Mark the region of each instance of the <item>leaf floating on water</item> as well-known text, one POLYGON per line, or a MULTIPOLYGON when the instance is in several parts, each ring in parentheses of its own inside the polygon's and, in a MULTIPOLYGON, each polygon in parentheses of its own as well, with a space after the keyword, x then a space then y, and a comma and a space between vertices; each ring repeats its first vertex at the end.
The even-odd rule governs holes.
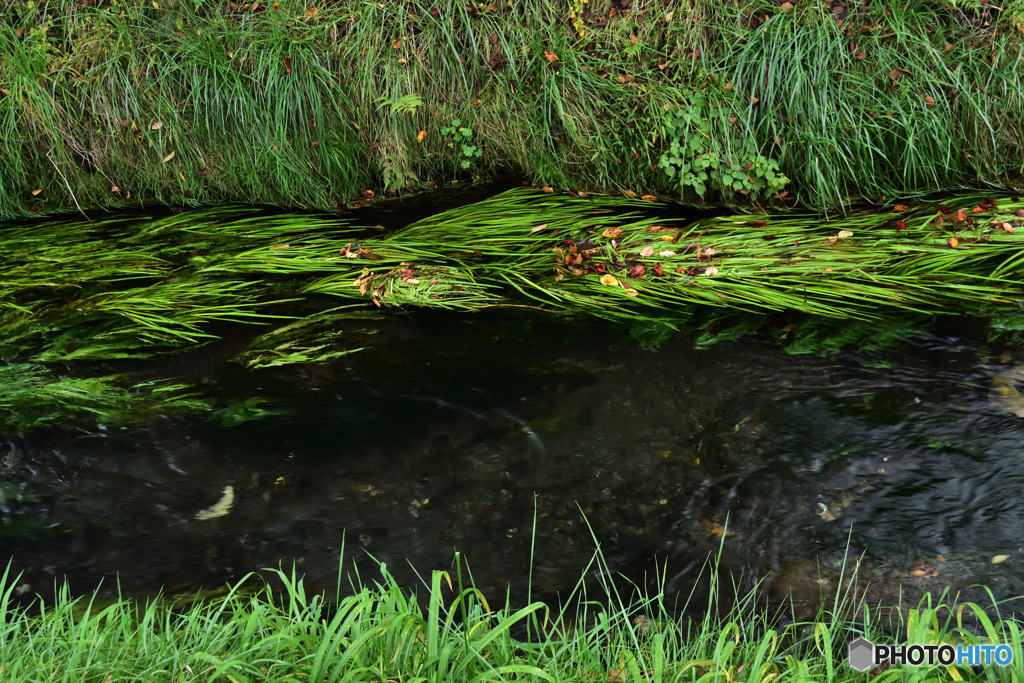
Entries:
POLYGON ((996 555, 991 558, 991 564, 999 564, 1005 562, 1009 557, 1009 555, 996 555))
POLYGON ((545 223, 535 227, 530 230, 531 234, 536 233, 548 227, 548 223, 545 223))
POLYGON ((607 286, 615 286, 619 284, 619 280, 612 275, 608 274, 602 276, 600 280, 601 284, 607 286))
POLYGON ((219 501, 210 507, 200 511, 195 515, 195 519, 200 520, 208 520, 224 516, 228 514, 233 506, 234 498, 234 493, 233 486, 228 485, 224 488, 222 497, 219 501))

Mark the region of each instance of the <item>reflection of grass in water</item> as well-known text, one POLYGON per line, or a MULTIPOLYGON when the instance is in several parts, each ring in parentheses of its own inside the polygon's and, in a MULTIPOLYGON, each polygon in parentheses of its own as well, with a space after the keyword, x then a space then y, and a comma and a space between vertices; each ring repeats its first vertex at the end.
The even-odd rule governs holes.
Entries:
MULTIPOLYGON (((872 610, 862 602, 851 567, 845 567, 812 619, 780 626, 761 605, 756 593, 728 595, 727 578, 713 570, 707 580, 708 604, 667 605, 665 596, 615 582, 599 550, 561 608, 528 599, 526 605, 491 604, 474 583, 458 554, 452 571, 433 571, 415 597, 398 585, 383 563, 372 586, 357 577, 343 596, 341 566, 332 602, 293 571, 271 570, 267 584, 254 587, 250 576, 230 589, 170 600, 157 599, 142 605, 123 597, 110 602, 73 600, 65 584, 39 617, 13 605, 14 592, 23 590, 8 568, 0 582, 0 619, 5 635, 0 644, 6 680, 17 681, 47 678, 55 668, 78 680, 102 679, 114 672, 121 678, 156 679, 173 666, 180 680, 263 680, 283 678, 323 681, 369 680, 450 681, 528 680, 575 681, 783 680, 787 675, 805 681, 863 681, 846 661, 847 642, 862 635, 877 643, 894 638, 901 643, 1006 643, 1014 650, 1014 664, 1007 668, 991 666, 978 674, 969 668, 920 667, 911 671, 922 680, 951 676, 958 680, 1015 680, 1023 668, 1019 622, 994 620, 978 604, 955 604, 946 592, 907 611, 872 610), (977 622, 975 631, 960 625, 964 615, 977 622)), ((906 670, 892 669, 884 680, 903 680, 906 670)))

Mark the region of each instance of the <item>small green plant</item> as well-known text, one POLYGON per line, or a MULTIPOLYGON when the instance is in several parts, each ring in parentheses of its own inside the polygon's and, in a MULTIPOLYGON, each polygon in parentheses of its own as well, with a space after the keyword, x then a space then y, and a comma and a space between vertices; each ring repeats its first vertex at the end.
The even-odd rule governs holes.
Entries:
POLYGON ((413 93, 402 96, 396 100, 392 100, 385 96, 378 97, 375 101, 378 103, 378 110, 389 106, 391 114, 399 113, 408 114, 414 113, 418 108, 424 104, 422 98, 418 95, 413 93))
POLYGON ((690 95, 688 105, 676 111, 668 117, 665 123, 669 147, 661 156, 658 165, 669 178, 678 179, 681 193, 694 192, 702 198, 712 189, 726 199, 737 192, 756 198, 782 190, 790 181, 781 173, 777 161, 764 157, 751 142, 730 138, 723 150, 715 149, 716 132, 713 121, 727 117, 720 105, 708 103, 703 94, 690 95))
POLYGON ((461 126, 461 119, 454 119, 450 126, 441 127, 441 134, 446 140, 446 146, 450 149, 459 149, 456 153, 460 161, 460 168, 465 169, 470 168, 473 159, 481 157, 483 152, 479 146, 470 144, 473 137, 473 132, 472 128, 461 126))

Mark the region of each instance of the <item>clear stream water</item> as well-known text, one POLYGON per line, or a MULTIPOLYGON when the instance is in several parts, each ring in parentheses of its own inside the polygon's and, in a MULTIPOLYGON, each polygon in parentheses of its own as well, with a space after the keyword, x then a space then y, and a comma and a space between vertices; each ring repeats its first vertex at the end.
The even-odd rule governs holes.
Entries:
POLYGON ((533 597, 551 598, 574 587, 598 544, 612 568, 641 585, 655 586, 657 571, 669 594, 688 593, 707 557, 721 549, 723 563, 746 587, 766 575, 766 596, 778 602, 791 592, 798 611, 838 587, 843 555, 863 559, 860 574, 871 602, 911 601, 949 585, 964 598, 990 602, 974 584, 984 583, 1000 598, 1024 594, 1024 420, 989 403, 991 378, 1024 358, 986 344, 981 335, 924 335, 886 354, 789 355, 777 344, 753 339, 696 350, 688 339, 670 340, 653 352, 623 343, 600 324, 506 313, 464 315, 402 313, 379 325, 370 348, 326 365, 249 371, 219 362, 215 346, 188 360, 206 390, 241 402, 258 396, 276 413, 233 427, 230 413, 203 419, 159 418, 139 429, 19 439, 0 444, 0 542, 22 575, 18 592, 48 594, 64 575, 80 593, 105 580, 105 590, 137 595, 216 588, 253 570, 296 563, 311 589, 333 589, 339 557, 374 579, 373 556, 411 586, 419 573, 450 567, 456 549, 466 558, 479 587, 491 598, 525 600, 532 552, 533 597), (228 486, 234 497, 227 515, 198 519, 222 499, 228 486))

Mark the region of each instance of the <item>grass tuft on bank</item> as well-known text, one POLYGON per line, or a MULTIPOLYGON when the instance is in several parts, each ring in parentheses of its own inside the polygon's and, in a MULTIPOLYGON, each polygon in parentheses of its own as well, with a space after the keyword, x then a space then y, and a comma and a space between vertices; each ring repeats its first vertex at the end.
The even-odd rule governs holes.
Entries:
POLYGON ((454 0, 409 0, 397 3, 201 0, 55 0, 29 3, 3 0, 0 9, 0 218, 123 205, 200 205, 232 200, 325 210, 355 202, 370 191, 398 192, 511 173, 563 189, 649 193, 732 204, 798 203, 817 208, 841 205, 858 196, 877 202, 922 191, 963 186, 1012 188, 1024 179, 1024 87, 1024 8, 1017 2, 951 1, 905 5, 894 0, 667 2, 616 0, 466 3, 454 0))

